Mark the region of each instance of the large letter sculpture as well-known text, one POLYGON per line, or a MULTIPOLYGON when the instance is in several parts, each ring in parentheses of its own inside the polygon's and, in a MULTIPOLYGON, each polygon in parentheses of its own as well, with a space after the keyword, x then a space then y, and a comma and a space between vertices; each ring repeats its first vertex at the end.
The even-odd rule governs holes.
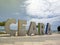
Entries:
POLYGON ((25 36, 26 34, 26 28, 25 27, 27 26, 23 26, 27 24, 27 21, 23 20, 18 20, 18 36, 25 36))
POLYGON ((44 24, 42 23, 38 23, 38 27, 37 25, 38 29, 38 33, 39 35, 43 35, 44 33, 44 24))
POLYGON ((27 33, 29 35, 33 35, 31 34, 36 35, 38 34, 36 27, 36 23, 35 22, 31 22, 29 28, 29 29, 27 33))
POLYGON ((47 22, 45 34, 51 34, 51 25, 48 23, 47 22))
POLYGON ((16 24, 16 20, 14 19, 8 19, 5 24, 5 29, 7 34, 14 35, 12 34, 16 32, 12 32, 11 34, 10 25, 11 24, 13 23, 16 24))

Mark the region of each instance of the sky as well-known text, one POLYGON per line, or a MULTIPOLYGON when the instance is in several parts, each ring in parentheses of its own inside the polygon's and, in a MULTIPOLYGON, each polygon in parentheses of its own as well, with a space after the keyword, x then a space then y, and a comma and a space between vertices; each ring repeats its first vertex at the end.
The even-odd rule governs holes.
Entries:
POLYGON ((52 24, 51 25, 52 30, 57 30, 57 28, 60 24, 60 0, 0 0, 0 22, 5 21, 8 19, 12 18, 16 19, 16 24, 12 24, 11 23, 10 28, 15 30, 16 29, 17 31, 18 21, 17 23, 18 19, 25 20, 27 21, 27 23, 26 27, 28 28, 31 21, 36 22, 36 24, 39 23, 44 23, 46 27, 47 22, 48 23, 52 24))

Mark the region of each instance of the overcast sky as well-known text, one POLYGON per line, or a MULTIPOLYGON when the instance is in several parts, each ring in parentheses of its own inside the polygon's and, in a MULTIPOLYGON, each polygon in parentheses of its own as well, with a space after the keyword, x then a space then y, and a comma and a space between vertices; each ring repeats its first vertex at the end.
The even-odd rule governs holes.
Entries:
MULTIPOLYGON (((27 20, 27 27, 29 25, 31 21, 33 21, 37 23, 40 22, 45 24, 46 26, 46 23, 50 23, 52 28, 52 30, 57 30, 57 26, 59 26, 60 24, 60 0, 0 0, 0 21, 5 21, 10 18, 12 18, 16 19, 17 22, 18 19, 27 20)), ((10 25, 11 29, 17 29, 17 23, 15 24, 11 24, 11 27, 10 25)))

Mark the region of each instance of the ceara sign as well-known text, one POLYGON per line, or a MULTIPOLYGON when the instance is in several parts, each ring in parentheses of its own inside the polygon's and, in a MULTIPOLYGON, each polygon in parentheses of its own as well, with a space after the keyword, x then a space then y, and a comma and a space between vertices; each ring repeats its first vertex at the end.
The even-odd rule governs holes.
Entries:
POLYGON ((51 34, 51 25, 48 23, 47 22, 46 29, 44 32, 45 25, 42 23, 38 23, 38 24, 37 26, 35 22, 31 22, 29 27, 28 31, 26 31, 26 27, 22 25, 26 25, 27 23, 27 21, 25 20, 18 20, 18 30, 16 31, 13 30, 12 32, 10 29, 10 24, 14 23, 15 24, 16 24, 16 20, 14 19, 8 19, 5 24, 5 27, 6 33, 11 35, 15 36, 15 35, 17 31, 17 36, 25 36, 26 34, 30 36, 33 35, 42 35, 47 34, 51 34))

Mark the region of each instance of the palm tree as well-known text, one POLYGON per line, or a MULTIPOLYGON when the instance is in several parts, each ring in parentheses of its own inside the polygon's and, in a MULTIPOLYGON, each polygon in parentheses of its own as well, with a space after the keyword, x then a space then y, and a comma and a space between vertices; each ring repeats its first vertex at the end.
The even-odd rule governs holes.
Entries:
POLYGON ((0 26, 5 26, 5 20, 4 22, 0 22, 0 26))

